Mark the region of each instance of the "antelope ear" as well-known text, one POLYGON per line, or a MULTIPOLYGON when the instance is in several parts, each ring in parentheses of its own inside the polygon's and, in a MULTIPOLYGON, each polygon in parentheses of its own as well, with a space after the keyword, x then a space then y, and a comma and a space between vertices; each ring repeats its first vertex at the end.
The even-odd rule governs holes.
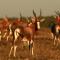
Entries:
POLYGON ((45 20, 46 19, 41 19, 40 22, 44 22, 45 20))

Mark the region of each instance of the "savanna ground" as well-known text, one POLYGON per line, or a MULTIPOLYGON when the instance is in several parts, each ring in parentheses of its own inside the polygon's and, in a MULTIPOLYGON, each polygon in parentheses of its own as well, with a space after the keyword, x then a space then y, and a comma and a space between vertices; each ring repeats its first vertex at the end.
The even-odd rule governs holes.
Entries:
POLYGON ((2 44, 0 42, 0 60, 60 60, 60 48, 59 47, 55 47, 53 44, 53 42, 52 38, 50 34, 50 31, 49 30, 45 28, 46 29, 42 29, 36 32, 36 34, 34 38, 34 47, 33 45, 34 49, 34 54, 32 57, 28 49, 28 47, 23 48, 22 45, 24 45, 20 42, 17 42, 18 46, 17 50, 16 57, 13 57, 13 53, 12 52, 11 57, 7 56, 9 55, 10 48, 11 46, 12 45, 8 43, 7 45, 6 42, 2 44))

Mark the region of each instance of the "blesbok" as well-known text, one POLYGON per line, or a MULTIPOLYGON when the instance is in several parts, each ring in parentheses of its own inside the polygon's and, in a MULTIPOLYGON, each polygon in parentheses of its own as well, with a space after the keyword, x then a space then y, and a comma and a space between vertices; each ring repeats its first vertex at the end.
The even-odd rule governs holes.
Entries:
POLYGON ((8 30, 9 22, 7 17, 4 17, 1 24, 2 24, 2 28, 3 30, 1 31, 5 32, 3 34, 3 38, 7 38, 8 32, 8 30))
POLYGON ((15 57, 16 55, 15 54, 16 54, 17 45, 14 44, 16 43, 17 39, 20 36, 22 37, 22 40, 23 42, 26 42, 26 39, 27 39, 27 42, 30 42, 28 43, 29 49, 30 50, 32 44, 32 55, 33 55, 33 40, 32 39, 33 39, 33 34, 35 29, 34 28, 33 26, 34 24, 31 25, 30 24, 28 24, 22 21, 20 24, 20 27, 22 27, 22 28, 17 28, 13 31, 13 36, 15 37, 13 38, 13 42, 14 43, 13 46, 11 47, 10 53, 9 53, 9 56, 11 55, 11 53, 14 48, 14 54, 13 55, 15 57), (21 33, 23 33, 21 34, 21 33), (25 39, 25 38, 27 38, 25 39), (33 29, 34 29, 34 30, 33 29), (23 36, 23 37, 22 36, 23 36))
MULTIPOLYGON (((19 25, 20 27, 23 27, 17 30, 17 33, 16 30, 17 28, 13 31, 14 32, 14 39, 12 40, 17 41, 18 36, 20 35, 22 37, 22 40, 24 44, 24 42, 27 42, 28 46, 29 46, 29 51, 31 51, 32 55, 34 55, 34 52, 33 52, 33 44, 34 44, 34 34, 37 30, 40 29, 40 27, 39 24, 41 24, 37 21, 37 17, 34 15, 34 19, 31 19, 31 22, 30 23, 27 23, 22 20, 21 21, 18 20, 18 21, 15 22, 13 23, 16 28, 16 25, 19 25), (38 24, 38 27, 37 27, 37 24, 38 24), (20 31, 19 33, 18 30, 20 31), (22 34, 20 34, 22 32, 22 34), (16 32, 16 35, 15 32, 16 32), (19 21, 19 22, 18 21, 19 21), (21 31, 20 30, 21 30, 21 31), (22 36, 23 36, 23 37, 22 36)), ((9 56, 11 55, 11 52, 14 47, 14 56, 17 56, 15 55, 16 54, 16 48, 17 48, 17 45, 15 45, 11 47, 10 53, 9 53, 9 56)))
POLYGON ((14 50, 13 53, 14 51, 13 55, 15 58, 16 54, 16 51, 17 45, 15 45, 16 42, 18 38, 21 31, 20 32, 20 28, 16 28, 13 33, 13 46, 11 46, 11 51, 10 49, 9 56, 10 56, 12 52, 12 50, 14 50))
MULTIPOLYGON (((26 42, 27 40, 28 46, 29 46, 29 50, 32 50, 32 56, 34 53, 33 53, 33 44, 34 44, 34 33, 35 33, 35 31, 37 31, 38 29, 40 29, 40 22, 39 21, 37 21, 37 17, 36 17, 36 14, 34 14, 34 19, 32 19, 32 22, 28 24, 28 23, 24 22, 24 21, 20 21, 20 23, 18 21, 20 27, 23 27, 17 30, 17 33, 16 30, 17 28, 14 30, 14 39, 12 40, 17 41, 18 36, 20 35, 20 36, 23 36, 22 40, 23 42, 26 42), (22 30, 22 34, 20 34, 21 32, 20 30, 22 30), (18 30, 20 31, 19 33, 18 30), (16 34, 15 34, 16 31, 16 34)), ((16 54, 16 48, 18 47, 15 45, 11 47, 10 53, 9 53, 9 56, 11 55, 11 52, 14 47, 14 56, 17 56, 15 55, 16 54)), ((16 24, 17 22, 13 24, 16 24)), ((17 24, 18 25, 18 24, 17 24)), ((15 26, 16 26, 16 25, 15 26)))
POLYGON ((41 26, 41 22, 42 23, 46 20, 44 18, 40 19, 39 20, 36 16, 36 18, 34 17, 31 18, 32 22, 36 21, 34 20, 37 18, 37 19, 36 24, 37 24, 36 27, 37 25, 37 30, 40 30, 41 26))
POLYGON ((53 24, 51 28, 52 36, 54 40, 54 46, 55 44, 57 47, 60 42, 59 36, 60 34, 60 25, 56 24, 53 24))
POLYGON ((43 23, 45 20, 45 18, 40 17, 42 16, 37 17, 35 11, 33 9, 33 13, 34 17, 33 16, 31 20, 34 21, 35 19, 35 26, 37 30, 40 30, 41 26, 40 22, 41 23, 43 23))
POLYGON ((13 36, 12 28, 12 24, 9 24, 8 29, 7 27, 8 32, 6 33, 8 33, 7 37, 7 41, 8 41, 10 37, 12 40, 13 36))

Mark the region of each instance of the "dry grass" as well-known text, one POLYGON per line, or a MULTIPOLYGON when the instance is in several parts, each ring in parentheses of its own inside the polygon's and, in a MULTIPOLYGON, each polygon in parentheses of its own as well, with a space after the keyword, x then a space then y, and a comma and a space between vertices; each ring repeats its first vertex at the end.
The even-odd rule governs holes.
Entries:
POLYGON ((55 47, 53 44, 53 40, 51 39, 50 34, 47 34, 51 32, 50 31, 45 29, 46 30, 41 30, 36 33, 37 36, 34 38, 34 56, 31 56, 30 51, 29 53, 28 47, 23 48, 22 46, 22 42, 17 42, 18 46, 17 50, 16 57, 12 57, 14 56, 12 54, 11 57, 8 57, 8 56, 10 49, 11 45, 9 44, 8 46, 5 42, 5 44, 0 44, 0 60, 60 60, 60 48, 59 47, 55 47), (37 37, 38 36, 40 37, 37 37))

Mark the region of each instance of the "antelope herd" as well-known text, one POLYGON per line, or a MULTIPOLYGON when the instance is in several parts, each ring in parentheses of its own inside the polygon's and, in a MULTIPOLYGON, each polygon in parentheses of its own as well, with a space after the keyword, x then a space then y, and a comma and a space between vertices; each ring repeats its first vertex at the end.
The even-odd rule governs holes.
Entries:
MULTIPOLYGON (((4 18, 4 19, 0 21, 0 42, 3 40, 8 42, 10 39, 12 44, 13 43, 13 45, 11 47, 9 54, 10 57, 13 49, 14 51, 13 57, 14 56, 15 58, 16 54, 16 50, 18 45, 16 45, 16 41, 20 40, 17 38, 21 37, 22 38, 21 42, 22 40, 24 44, 26 41, 29 47, 29 52, 31 50, 32 51, 31 54, 34 55, 33 47, 34 43, 34 33, 38 30, 40 29, 40 21, 43 22, 45 19, 38 21, 37 20, 36 18, 31 19, 31 22, 29 23, 27 23, 19 19, 13 20, 12 22, 7 19, 9 18, 5 17, 4 18)), ((56 32, 54 32, 55 29, 58 33, 60 29, 60 26, 58 29, 58 25, 56 29, 55 28, 54 26, 54 31, 52 27, 51 31, 55 37, 56 33, 55 35, 56 32)), ((55 40, 57 39, 54 39, 54 43, 55 45, 55 40)))
POLYGON ((35 24, 38 24, 38 29, 40 28, 39 25, 39 21, 38 23, 34 20, 32 18, 32 22, 28 23, 22 21, 18 19, 12 22, 9 21, 8 18, 4 17, 4 19, 0 21, 0 41, 4 40, 5 41, 14 40, 12 41, 13 45, 12 47, 11 45, 11 49, 9 53, 9 57, 11 54, 13 49, 14 49, 14 53, 13 56, 16 56, 16 51, 17 47, 16 42, 17 41, 19 36, 23 39, 20 41, 27 42, 28 43, 29 49, 30 51, 32 45, 32 56, 34 54, 33 51, 33 45, 34 37, 34 33, 35 33, 37 29, 37 25, 36 27, 35 24))

